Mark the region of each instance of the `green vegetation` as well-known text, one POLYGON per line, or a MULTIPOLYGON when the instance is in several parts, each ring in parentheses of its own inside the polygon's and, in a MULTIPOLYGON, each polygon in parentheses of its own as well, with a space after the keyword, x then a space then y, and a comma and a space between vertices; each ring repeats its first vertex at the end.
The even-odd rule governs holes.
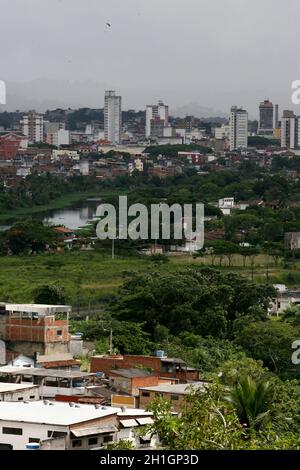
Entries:
POLYGON ((250 136, 248 139, 248 143, 249 147, 253 147, 257 146, 260 147, 279 146, 281 145, 280 140, 272 138, 268 138, 260 136, 250 136))
POLYGON ((66 298, 65 289, 62 287, 54 284, 52 285, 43 285, 37 288, 33 291, 34 299, 34 303, 41 304, 58 305, 62 305, 66 304, 66 298))
POLYGON ((267 306, 275 291, 271 286, 252 284, 248 281, 234 274, 222 274, 210 269, 191 269, 179 271, 175 273, 154 273, 134 275, 123 285, 118 296, 113 305, 112 311, 120 319, 128 321, 145 322, 145 330, 153 334, 155 327, 160 324, 168 328, 171 334, 176 335, 183 331, 195 333, 203 337, 231 338, 237 321, 241 321, 242 316, 257 319, 265 318, 267 306))
POLYGON ((292 383, 283 384, 263 370, 260 365, 256 365, 255 369, 256 375, 267 375, 268 381, 261 381, 261 379, 248 376, 238 379, 235 386, 216 379, 213 384, 208 384, 201 390, 196 390, 192 388, 183 405, 181 415, 175 416, 171 412, 171 403, 161 398, 154 399, 148 409, 154 413, 154 424, 147 426, 143 433, 158 434, 163 448, 173 450, 289 450, 300 450, 300 442, 298 430, 299 422, 299 415, 292 412, 299 407, 300 401, 299 387, 292 383))
POLYGON ((177 157, 178 152, 191 151, 197 151, 203 153, 203 154, 212 153, 211 149, 202 145, 196 144, 179 144, 177 145, 159 145, 147 147, 144 152, 151 157, 156 157, 160 155, 163 155, 167 157, 177 157))
MULTIPOLYGON (((136 174, 132 177, 124 176, 100 183, 93 178, 56 178, 49 175, 28 177, 17 189, 0 188, 0 207, 5 213, 23 215, 82 198, 87 194, 100 196, 116 205, 119 193, 128 194, 129 204, 137 202, 147 205, 164 201, 169 204, 204 202, 206 215, 211 217, 206 224, 206 242, 203 250, 192 256, 142 256, 137 252, 145 244, 115 240, 115 260, 111 258, 111 241, 97 241, 92 252, 81 251, 79 245, 69 252, 60 244, 60 252, 55 252, 57 245, 52 230, 33 220, 19 220, 12 228, 1 235, 0 244, 4 256, 0 256, 0 301, 18 302, 67 303, 73 306, 71 332, 82 332, 84 339, 92 341, 96 353, 106 353, 110 348, 110 335, 112 331, 114 353, 151 354, 158 349, 164 350, 167 355, 184 359, 188 365, 198 368, 202 377, 208 384, 205 392, 193 390, 186 402, 180 416, 171 415, 170 403, 156 399, 151 405, 155 421, 150 431, 158 433, 165 449, 299 449, 300 373, 292 361, 292 343, 300 337, 300 313, 297 307, 289 308, 281 318, 271 318, 266 314, 269 303, 276 295, 271 283, 284 283, 292 287, 300 283, 299 252, 284 249, 284 232, 300 230, 299 185, 290 172, 298 168, 298 159, 291 159, 289 164, 274 158, 271 170, 263 170, 251 161, 244 161, 237 169, 199 175, 191 168, 177 177, 162 179, 136 174), (234 197, 236 201, 250 200, 259 202, 248 207, 245 211, 234 209, 230 216, 224 216, 214 204, 222 197, 234 197)), ((170 157, 177 154, 176 146, 146 149, 155 158, 161 153, 170 157)), ((92 226, 81 232, 82 236, 94 236, 94 230, 92 226)), ((127 448, 128 442, 120 442, 117 448, 127 448)), ((88 368, 88 358, 84 359, 84 367, 88 368)), ((198 146, 194 150, 209 151, 198 146)))
MULTIPOLYGON (((42 285, 57 284, 66 288, 67 302, 73 305, 73 310, 77 311, 77 303, 88 312, 90 303, 92 312, 102 303, 116 295, 118 289, 132 272, 138 274, 148 273, 154 270, 163 273, 174 273, 185 268, 212 266, 211 256, 193 259, 189 256, 178 256, 170 258, 168 263, 154 261, 149 257, 133 255, 122 256, 118 251, 118 241, 116 247, 116 258, 112 261, 110 252, 112 244, 108 244, 106 251, 99 251, 83 252, 75 250, 71 252, 47 253, 35 255, 0 256, 0 297, 2 301, 21 302, 29 302, 33 300, 32 290, 42 285)), ((300 281, 300 274, 297 262, 294 268, 283 269, 282 265, 276 266, 272 260, 260 255, 254 258, 254 281, 262 284, 266 282, 266 262, 269 267, 269 282, 286 283, 291 286, 297 285, 300 281)), ((251 278, 251 269, 249 259, 244 269, 241 255, 236 255, 233 259, 230 269, 224 260, 222 266, 217 268, 224 272, 233 272, 237 274, 243 279, 251 278)))

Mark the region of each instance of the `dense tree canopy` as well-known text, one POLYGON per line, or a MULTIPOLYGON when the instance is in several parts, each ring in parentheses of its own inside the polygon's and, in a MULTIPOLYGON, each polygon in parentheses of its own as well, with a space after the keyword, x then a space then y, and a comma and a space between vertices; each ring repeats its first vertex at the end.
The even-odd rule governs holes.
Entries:
POLYGON ((203 336, 230 337, 232 333, 235 321, 241 317, 251 315, 266 316, 266 310, 270 299, 274 292, 270 286, 252 284, 245 279, 233 274, 224 274, 208 269, 192 269, 171 273, 154 273, 135 275, 125 283, 112 307, 112 312, 120 319, 145 323, 146 330, 153 334, 155 327, 159 324, 166 326, 173 335, 185 331, 190 331, 203 336))

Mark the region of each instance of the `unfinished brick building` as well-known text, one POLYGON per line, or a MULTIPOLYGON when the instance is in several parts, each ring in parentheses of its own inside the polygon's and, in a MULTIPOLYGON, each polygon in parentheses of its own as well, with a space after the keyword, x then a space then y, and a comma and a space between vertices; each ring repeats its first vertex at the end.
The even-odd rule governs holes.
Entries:
POLYGON ((69 332, 69 314, 72 308, 68 306, 38 305, 31 304, 1 304, 0 309, 0 339, 4 340, 6 344, 6 348, 12 351, 31 356, 37 353, 44 355, 68 352, 68 348, 70 339, 69 332))
POLYGON ((172 358, 152 356, 128 355, 118 355, 116 356, 113 355, 109 356, 95 356, 91 358, 91 372, 103 372, 107 377, 112 369, 121 369, 142 368, 147 369, 159 377, 176 379, 180 382, 194 381, 199 379, 199 371, 194 368, 187 367, 186 363, 182 359, 176 358, 172 358))

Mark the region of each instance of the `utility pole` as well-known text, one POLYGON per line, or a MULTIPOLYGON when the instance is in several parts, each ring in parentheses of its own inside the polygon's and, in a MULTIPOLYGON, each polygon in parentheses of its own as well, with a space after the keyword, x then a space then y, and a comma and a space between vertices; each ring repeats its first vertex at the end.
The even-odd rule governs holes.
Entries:
POLYGON ((115 241, 113 237, 112 242, 112 260, 116 259, 115 258, 115 241))
POLYGON ((114 329, 110 328, 110 347, 109 352, 111 356, 113 353, 113 330, 114 329))
POLYGON ((113 330, 111 327, 109 330, 105 328, 103 328, 103 331, 108 332, 110 332, 109 349, 109 354, 112 355, 113 353, 113 330))

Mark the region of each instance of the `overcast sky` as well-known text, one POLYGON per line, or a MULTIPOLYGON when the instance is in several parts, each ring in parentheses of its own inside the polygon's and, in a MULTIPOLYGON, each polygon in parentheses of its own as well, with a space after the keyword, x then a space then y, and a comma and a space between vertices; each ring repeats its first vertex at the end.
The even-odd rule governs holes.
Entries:
MULTIPOLYGON (((258 102, 265 98, 269 98, 287 108, 291 108, 290 95, 291 81, 300 78, 300 41, 299 34, 300 0, 191 0, 0 0, 0 78, 9 82, 24 82, 39 79, 63 80, 84 82, 89 81, 122 91, 125 107, 142 107, 150 99, 166 99, 174 101, 169 106, 178 107, 191 103, 224 111, 232 104, 243 105, 254 113, 258 102)), ((57 97, 65 102, 71 101, 91 105, 91 92, 82 88, 79 96, 57 97)), ((54 98, 46 81, 43 90, 44 98, 54 98)), ((103 105, 102 88, 95 102, 95 107, 103 105)))

